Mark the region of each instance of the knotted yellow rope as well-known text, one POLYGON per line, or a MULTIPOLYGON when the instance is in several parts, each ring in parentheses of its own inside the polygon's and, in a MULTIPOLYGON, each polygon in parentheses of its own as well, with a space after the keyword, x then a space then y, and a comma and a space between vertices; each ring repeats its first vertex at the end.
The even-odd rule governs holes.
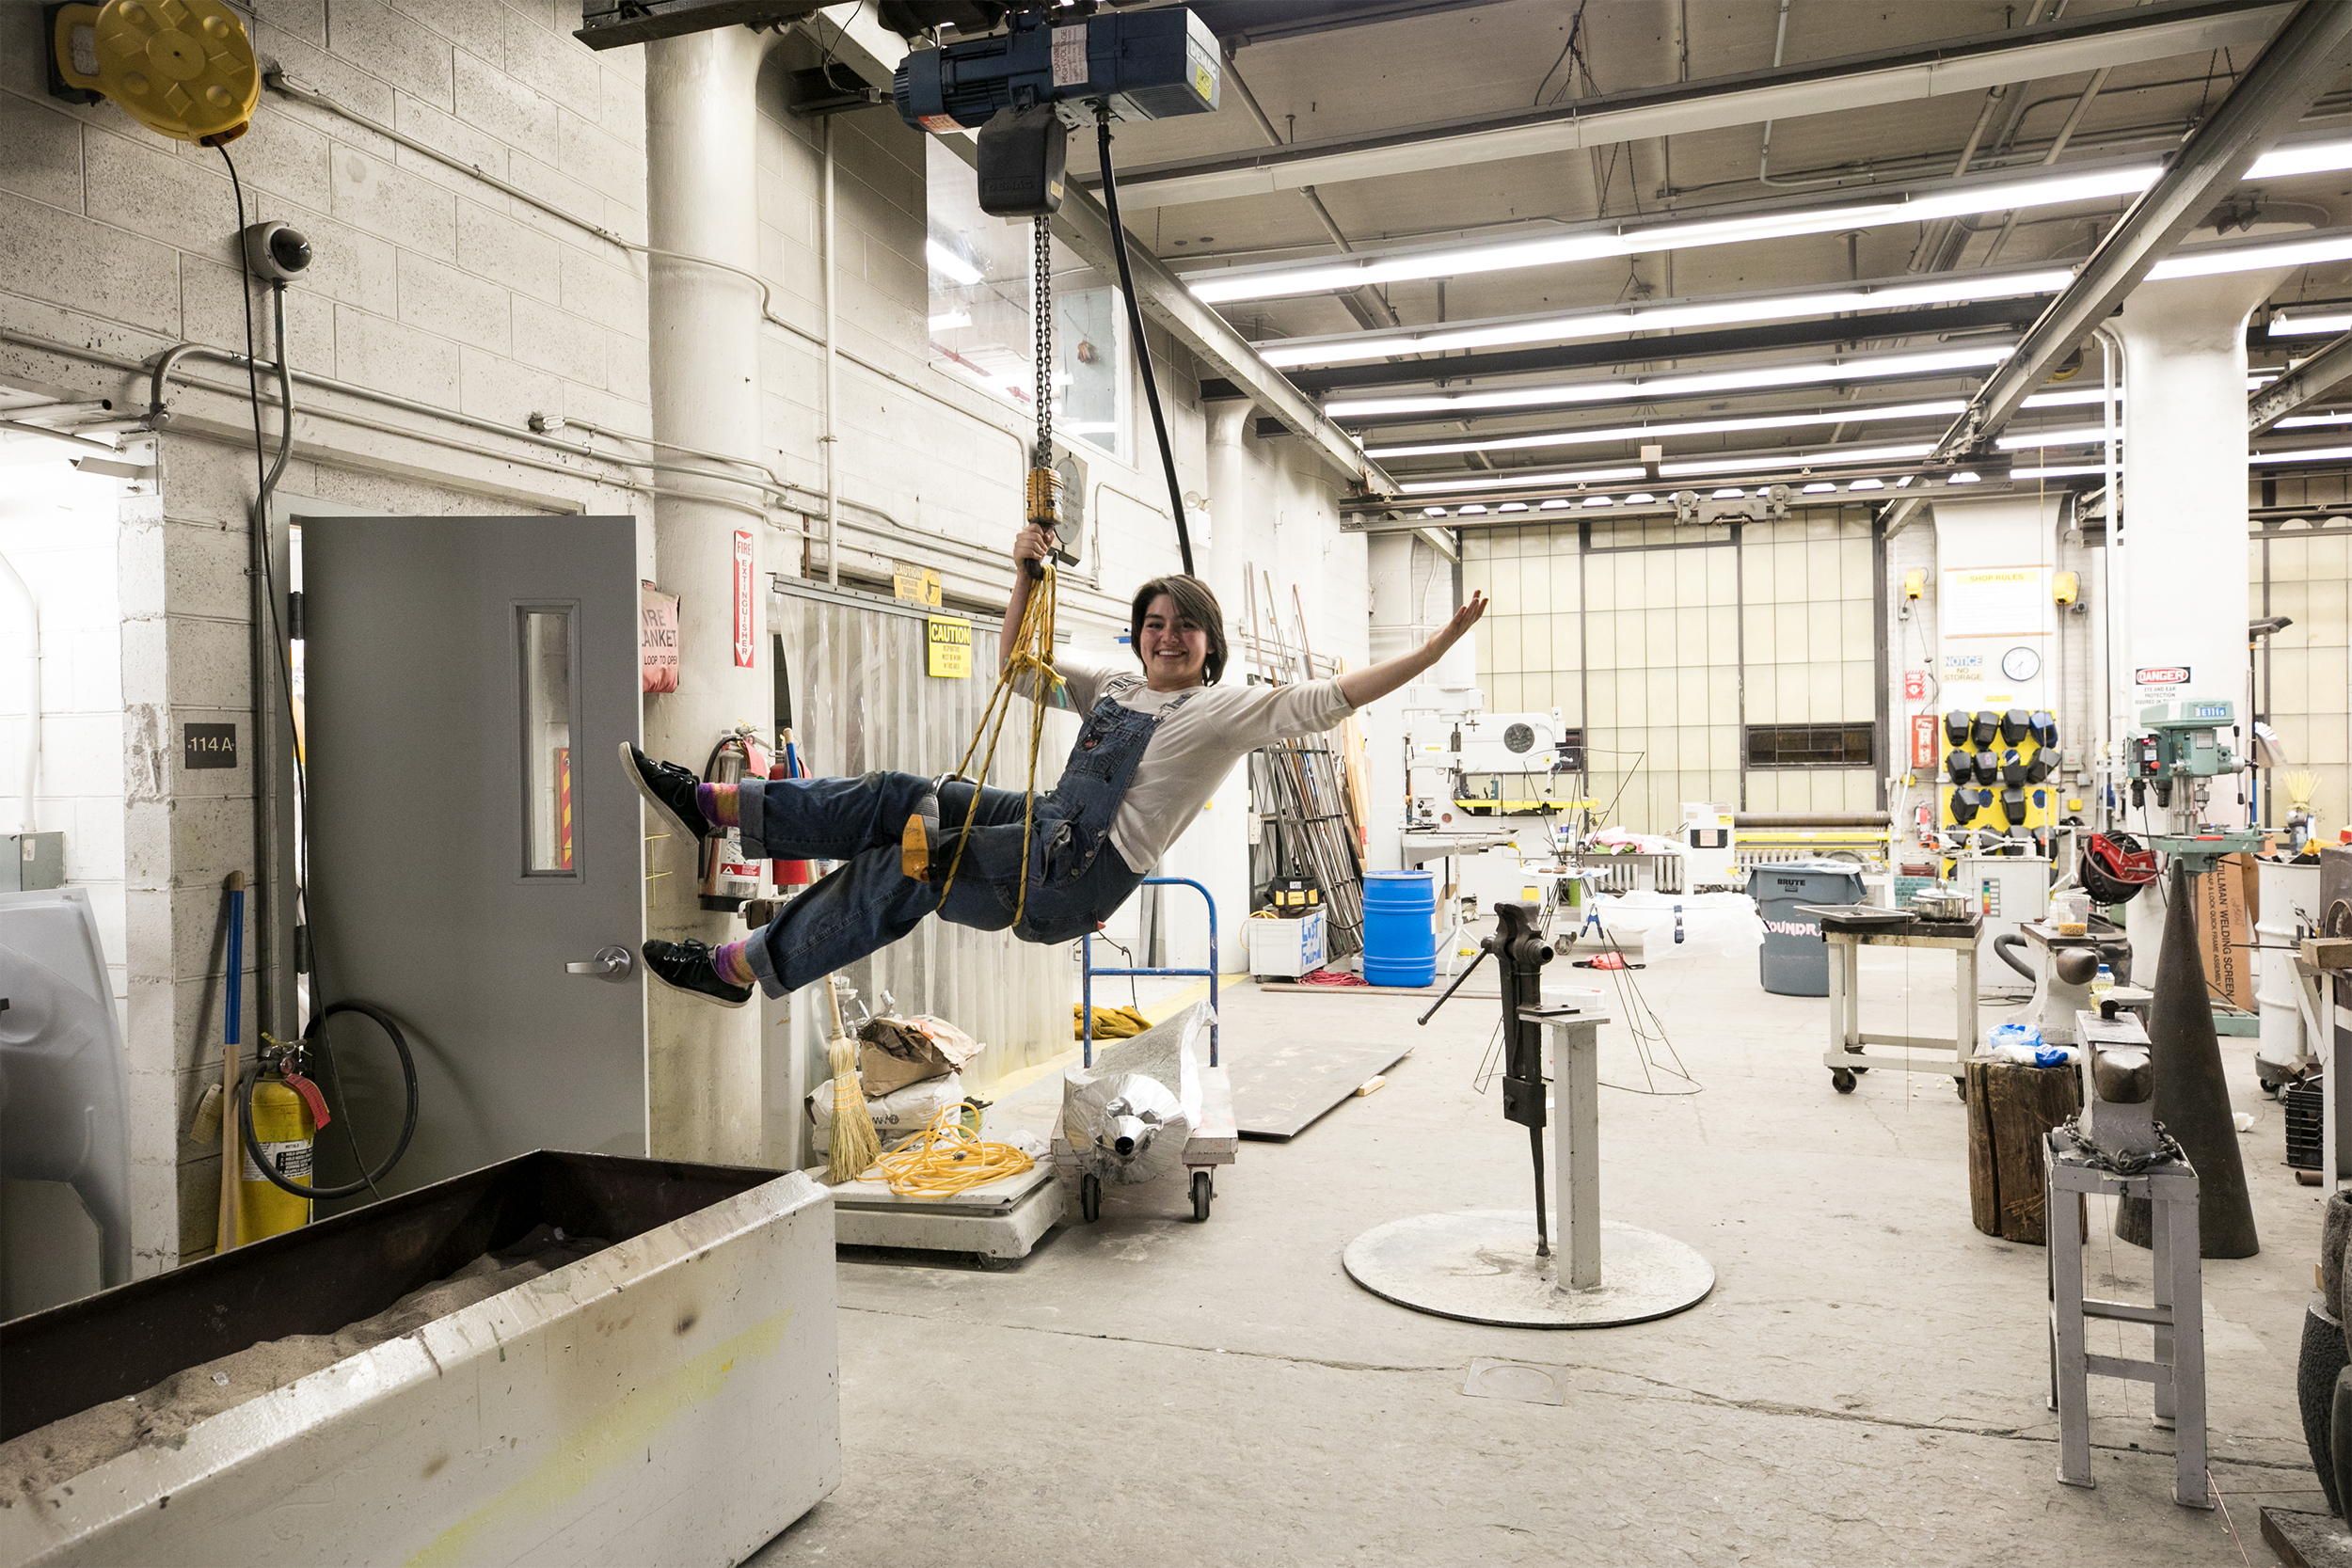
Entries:
POLYGON ((1034 829, 1036 795, 1035 780, 1047 706, 1066 685, 1053 666, 1057 571, 1051 559, 1042 562, 1042 578, 1032 589, 1014 640, 1014 644, 955 775, 974 783, 973 797, 939 897, 943 906, 952 887, 977 816, 981 781, 986 778, 1024 673, 1034 676, 1021 864, 1021 881, 1013 922, 1017 927, 1025 912, 1030 847, 1034 829), (984 736, 988 746, 976 774, 969 771, 975 752, 979 752, 984 736))

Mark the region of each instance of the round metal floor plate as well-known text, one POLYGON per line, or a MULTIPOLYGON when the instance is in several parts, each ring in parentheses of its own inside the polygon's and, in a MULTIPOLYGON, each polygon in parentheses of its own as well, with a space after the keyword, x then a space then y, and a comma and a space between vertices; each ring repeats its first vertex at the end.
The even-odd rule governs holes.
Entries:
POLYGON ((1658 1233, 1611 1221, 1602 1221, 1602 1285, 1591 1291, 1562 1290, 1556 1283, 1553 1259, 1535 1256, 1534 1212, 1479 1211, 1421 1215, 1390 1223, 1356 1237, 1343 1254, 1348 1275, 1367 1290, 1403 1307, 1465 1322, 1527 1328, 1581 1328, 1634 1323, 1661 1318, 1694 1306, 1710 1292, 1716 1278, 1711 1265, 1689 1245, 1658 1233))

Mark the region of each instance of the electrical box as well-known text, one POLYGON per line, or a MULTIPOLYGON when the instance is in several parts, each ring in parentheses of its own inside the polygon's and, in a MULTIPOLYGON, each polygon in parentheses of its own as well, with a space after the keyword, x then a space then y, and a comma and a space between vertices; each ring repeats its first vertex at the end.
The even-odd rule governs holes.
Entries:
POLYGON ((0 856, 0 892, 25 892, 58 888, 64 884, 64 835, 60 831, 7 836, 5 856, 0 856))

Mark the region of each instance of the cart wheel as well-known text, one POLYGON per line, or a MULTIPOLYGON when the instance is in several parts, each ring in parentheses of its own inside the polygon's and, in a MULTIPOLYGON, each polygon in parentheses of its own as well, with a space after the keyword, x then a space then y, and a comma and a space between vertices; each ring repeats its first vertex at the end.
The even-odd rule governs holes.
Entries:
POLYGON ((1100 1180, 1091 1174, 1082 1174, 1080 1185, 1080 1204, 1083 1219, 1089 1224, 1100 1219, 1102 1190, 1100 1180))
POLYGON ((1016 1259, 981 1253, 974 1255, 975 1266, 981 1272, 996 1273, 1009 1271, 1016 1267, 1016 1259))
POLYGON ((1834 1088, 1840 1094, 1848 1094, 1853 1092, 1857 1081, 1852 1070, 1843 1068, 1833 1069, 1831 1074, 1834 1088))
POLYGON ((1194 1172, 1191 1181, 1191 1194, 1194 1220, 1198 1223, 1203 1223, 1209 1218, 1214 1193, 1211 1172, 1202 1170, 1194 1172))
POLYGON ((1954 1079, 1954 1085, 1957 1097, 1965 1102, 1968 1097, 1966 1083, 1964 1077, 1954 1079))

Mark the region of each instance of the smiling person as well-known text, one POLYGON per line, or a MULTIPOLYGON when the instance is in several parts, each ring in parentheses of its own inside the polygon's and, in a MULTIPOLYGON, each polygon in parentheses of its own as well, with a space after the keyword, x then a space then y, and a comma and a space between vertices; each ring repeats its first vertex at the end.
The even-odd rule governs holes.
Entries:
MULTIPOLYGON (((1126 900, 1244 753, 1279 738, 1321 733, 1426 671, 1484 615, 1487 601, 1480 594, 1416 651, 1335 678, 1279 687, 1221 684, 1228 655, 1221 610, 1207 584, 1181 574, 1146 582, 1131 603, 1130 633, 1140 670, 1101 664, 1072 652, 1056 656, 1063 694, 1041 694, 1028 675, 1020 684, 1030 700, 1064 702, 1087 717, 1058 782, 1037 799, 1025 849, 1025 794, 946 778, 882 771, 850 778, 704 784, 686 768, 621 748, 633 782, 656 810, 695 839, 739 826, 749 857, 838 861, 835 870, 787 904, 771 925, 723 946, 649 940, 642 949, 649 971, 665 983, 731 1006, 747 1004, 755 986, 779 997, 900 939, 929 915, 1036 942, 1062 942, 1097 928, 1126 900)), ((1030 526, 1014 541, 1015 572, 1000 645, 1011 650, 1033 586, 1024 567, 1049 553, 1044 531, 1030 526)))

